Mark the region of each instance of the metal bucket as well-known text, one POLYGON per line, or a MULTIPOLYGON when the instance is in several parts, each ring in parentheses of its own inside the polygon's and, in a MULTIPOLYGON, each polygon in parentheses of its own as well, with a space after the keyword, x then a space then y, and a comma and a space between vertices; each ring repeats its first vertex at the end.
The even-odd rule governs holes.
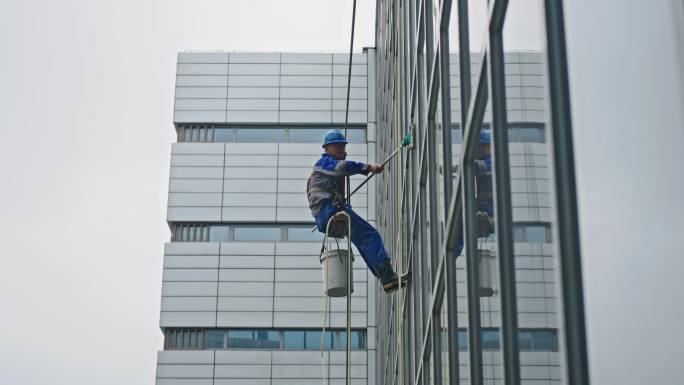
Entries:
MULTIPOLYGON (((320 262, 322 266, 325 294, 331 297, 343 297, 347 295, 348 291, 347 283, 348 281, 348 252, 345 248, 344 250, 335 249, 323 252, 320 262)), ((353 292, 353 268, 351 274, 351 292, 353 292)), ((354 260, 352 255, 352 262, 354 260)))

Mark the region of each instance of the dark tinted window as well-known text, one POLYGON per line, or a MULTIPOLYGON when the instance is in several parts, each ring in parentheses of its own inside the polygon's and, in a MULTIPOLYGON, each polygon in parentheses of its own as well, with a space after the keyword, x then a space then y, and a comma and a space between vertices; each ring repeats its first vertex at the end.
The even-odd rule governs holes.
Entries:
POLYGON ((211 330, 205 330, 204 337, 204 349, 224 349, 224 340, 225 330, 211 330))
POLYGON ((304 349, 305 345, 305 332, 302 330, 287 330, 283 332, 283 341, 285 350, 298 349, 304 349))
MULTIPOLYGON (((356 330, 352 330, 351 339, 351 349, 365 349, 365 333, 361 331, 356 330)), ((339 332, 339 350, 346 350, 346 344, 347 340, 346 336, 347 334, 345 330, 339 332)))
MULTIPOLYGON (((305 349, 310 350, 320 350, 321 346, 321 342, 322 330, 310 330, 305 332, 305 349)), ((333 333, 329 331, 326 331, 325 337, 323 342, 324 350, 331 350, 333 347, 333 333)))

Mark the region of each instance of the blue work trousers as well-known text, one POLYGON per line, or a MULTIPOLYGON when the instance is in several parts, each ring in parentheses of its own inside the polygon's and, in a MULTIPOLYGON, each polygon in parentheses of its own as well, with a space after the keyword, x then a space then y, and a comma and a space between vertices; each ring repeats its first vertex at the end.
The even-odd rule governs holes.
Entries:
MULTIPOLYGON (((351 206, 347 205, 345 210, 349 215, 351 219, 351 241, 358 250, 372 273, 377 277, 377 272, 381 264, 390 260, 380 235, 376 229, 360 216, 352 210, 351 206)), ((331 216, 340 211, 329 202, 325 202, 315 218, 318 230, 324 233, 327 223, 331 216)))

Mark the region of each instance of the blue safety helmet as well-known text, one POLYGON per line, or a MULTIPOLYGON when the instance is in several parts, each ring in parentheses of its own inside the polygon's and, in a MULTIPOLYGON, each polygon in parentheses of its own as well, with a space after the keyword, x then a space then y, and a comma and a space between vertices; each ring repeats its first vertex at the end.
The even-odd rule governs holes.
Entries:
POLYGON ((334 130, 330 130, 325 134, 323 144, 322 146, 324 147, 329 144, 338 143, 348 143, 347 139, 346 141, 344 134, 341 131, 332 129, 334 130))
POLYGON ((484 130, 484 129, 480 131, 480 133, 478 143, 481 144, 491 144, 491 134, 489 130, 484 130))

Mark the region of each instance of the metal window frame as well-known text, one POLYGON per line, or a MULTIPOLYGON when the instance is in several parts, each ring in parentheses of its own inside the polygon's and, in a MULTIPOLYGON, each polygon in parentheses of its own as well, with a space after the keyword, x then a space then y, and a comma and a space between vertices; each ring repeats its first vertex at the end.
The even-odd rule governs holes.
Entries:
MULTIPOLYGON (((411 0, 404 2, 381 0, 376 5, 377 155, 381 159, 406 132, 409 122, 416 142, 412 153, 400 159, 401 172, 385 172, 379 178, 377 226, 384 234, 387 245, 396 245, 398 233, 407 235, 401 241, 402 263, 408 263, 414 271, 414 281, 402 298, 407 305, 401 309, 401 325, 396 322, 400 296, 378 297, 378 335, 395 336, 398 327, 409 325, 414 334, 403 342, 412 349, 403 366, 392 342, 385 338, 378 339, 378 364, 385 364, 376 371, 378 385, 395 383, 407 373, 415 385, 431 383, 428 368, 431 356, 435 358, 432 376, 435 383, 441 383, 441 369, 436 352, 441 352, 439 319, 445 292, 447 300, 447 330, 458 330, 457 321, 454 248, 460 233, 465 230, 468 283, 470 378, 472 384, 482 385, 482 349, 479 298, 479 275, 475 243, 473 155, 488 100, 492 102, 493 148, 494 167, 493 178, 502 309, 502 341, 504 380, 506 384, 520 384, 510 178, 508 159, 508 132, 495 127, 508 127, 507 122, 502 31, 509 0, 490 0, 484 47, 473 96, 470 81, 470 56, 467 0, 455 0, 458 14, 463 150, 460 164, 463 169, 455 189, 451 189, 450 130, 443 130, 442 146, 445 204, 445 221, 439 245, 435 245, 436 230, 428 236, 425 227, 427 219, 436 220, 435 210, 426 206, 427 197, 434 203, 436 150, 434 146, 435 118, 439 93, 442 92, 441 121, 450 124, 449 91, 448 28, 453 0, 411 0), (433 20, 439 23, 439 37, 433 36, 433 20), (399 222, 396 214, 405 215, 407 226, 399 222), (437 13, 433 13, 433 1, 440 2, 437 13), (426 258, 429 242, 432 258, 426 258)), ((564 329, 569 383, 581 385, 588 384, 574 168, 562 7, 562 1, 545 0, 545 8, 551 119, 552 123, 547 140, 552 147, 558 223, 557 230, 564 312, 564 329)), ((450 338, 448 344, 449 384, 459 384, 458 338, 450 338)))

